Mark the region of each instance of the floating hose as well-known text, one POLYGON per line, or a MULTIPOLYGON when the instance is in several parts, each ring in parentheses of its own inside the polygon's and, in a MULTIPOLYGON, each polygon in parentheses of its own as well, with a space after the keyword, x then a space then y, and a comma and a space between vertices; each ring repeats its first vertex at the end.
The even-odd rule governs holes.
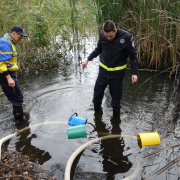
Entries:
MULTIPOLYGON (((65 175, 64 180, 70 180, 71 167, 73 163, 73 162, 78 155, 85 149, 90 145, 98 141, 113 138, 118 138, 123 137, 120 135, 109 135, 111 136, 106 136, 95 139, 88 142, 78 148, 70 157, 66 165, 65 171, 65 175)), ((22 132, 23 132, 33 127, 40 126, 40 125, 53 124, 67 124, 67 122, 58 121, 54 121, 52 122, 46 122, 35 124, 31 126, 29 126, 17 131, 16 132, 1 139, 0 140, 0 162, 1 160, 1 151, 2 145, 3 143, 17 135, 18 135, 22 132)), ((136 177, 140 171, 140 160, 137 160, 137 165, 135 170, 131 175, 126 178, 122 179, 125 180, 130 180, 136 177)), ((137 139, 137 137, 132 137, 135 138, 137 139)))
MULTIPOLYGON (((110 136, 106 136, 95 139, 88 142, 78 148, 70 157, 66 165, 65 172, 64 180, 70 180, 71 168, 72 165, 77 156, 85 149, 90 145, 98 141, 112 138, 119 138, 123 136, 121 135, 108 135, 110 136)), ((136 177, 140 171, 141 169, 140 165, 140 161, 139 158, 137 161, 137 165, 135 171, 129 176, 121 180, 130 180, 136 177)), ((138 138, 134 136, 133 138, 137 139, 138 138)))
POLYGON ((17 131, 16 132, 1 139, 0 140, 0 162, 1 160, 1 151, 2 145, 3 143, 17 135, 21 134, 20 133, 25 131, 33 127, 39 126, 39 125, 54 124, 67 124, 67 122, 57 121, 53 121, 51 122, 46 122, 35 124, 31 126, 29 126, 17 131))

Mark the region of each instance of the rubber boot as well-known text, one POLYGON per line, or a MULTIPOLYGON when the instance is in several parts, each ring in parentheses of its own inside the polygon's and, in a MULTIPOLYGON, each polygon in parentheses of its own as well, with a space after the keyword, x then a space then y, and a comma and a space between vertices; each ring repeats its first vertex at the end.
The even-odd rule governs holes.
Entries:
POLYGON ((16 125, 17 124, 26 124, 27 122, 24 118, 23 107, 19 107, 13 106, 13 113, 16 125))
POLYGON ((120 115, 120 108, 113 108, 113 117, 119 117, 120 115))
POLYGON ((94 104, 94 111, 96 112, 100 110, 101 108, 101 104, 94 104))
POLYGON ((95 111, 94 115, 96 120, 101 120, 103 113, 103 111, 101 107, 98 111, 95 111))

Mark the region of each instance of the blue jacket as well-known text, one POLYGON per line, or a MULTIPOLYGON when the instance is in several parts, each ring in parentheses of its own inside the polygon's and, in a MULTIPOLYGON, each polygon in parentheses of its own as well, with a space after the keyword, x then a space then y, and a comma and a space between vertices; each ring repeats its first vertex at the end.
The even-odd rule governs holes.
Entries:
POLYGON ((17 61, 17 52, 14 44, 15 42, 15 40, 7 33, 1 38, 0 39, 0 73, 1 73, 6 76, 7 75, 9 74, 9 71, 13 72, 18 70, 17 61))

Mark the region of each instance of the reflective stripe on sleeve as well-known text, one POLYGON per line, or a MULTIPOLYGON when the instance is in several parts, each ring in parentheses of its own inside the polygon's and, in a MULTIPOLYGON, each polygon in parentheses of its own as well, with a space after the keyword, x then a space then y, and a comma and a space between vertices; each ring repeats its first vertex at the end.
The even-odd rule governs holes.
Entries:
POLYGON ((1 52, 0 50, 0 54, 13 54, 13 52, 1 52))

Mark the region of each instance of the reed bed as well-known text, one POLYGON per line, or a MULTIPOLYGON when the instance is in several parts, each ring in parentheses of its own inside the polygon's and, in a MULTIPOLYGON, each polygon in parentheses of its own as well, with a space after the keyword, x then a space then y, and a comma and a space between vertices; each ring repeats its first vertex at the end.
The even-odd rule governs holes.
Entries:
POLYGON ((144 0, 94 0, 98 10, 97 19, 101 25, 105 20, 110 19, 117 23, 122 28, 133 34, 135 41, 136 48, 138 53, 139 65, 142 68, 146 68, 158 70, 164 70, 170 67, 172 67, 171 75, 179 67, 180 53, 180 2, 176 0, 150 0, 152 1, 144 0))
POLYGON ((6 0, 0 0, 0 34, 1 36, 13 26, 20 25, 24 27, 25 31, 29 36, 28 40, 23 40, 23 43, 18 45, 19 58, 21 59, 20 64, 21 68, 31 67, 35 67, 40 64, 42 66, 50 66, 58 63, 62 55, 68 52, 72 47, 85 32, 87 28, 95 29, 99 26, 99 31, 106 20, 110 19, 117 23, 119 27, 133 34, 135 41, 135 45, 138 53, 139 67, 143 69, 165 70, 166 69, 172 67, 171 75, 175 70, 179 68, 180 52, 180 2, 176 0, 122 0, 60 0, 33 0, 16 0, 12 1, 6 0))
POLYGON ((86 20, 91 19, 89 14, 91 13, 89 9, 84 7, 83 3, 76 3, 77 7, 71 6, 74 1, 68 0, 32 0, 15 0, 11 1, 7 0, 0 0, 0 33, 1 37, 13 27, 13 26, 18 25, 22 26, 25 30, 25 32, 28 36, 28 39, 23 39, 22 43, 18 43, 17 48, 19 54, 20 64, 21 69, 28 68, 39 68, 56 65, 60 61, 62 56, 71 48, 74 42, 77 38, 77 32, 82 35, 84 32, 84 26, 87 26, 89 21, 86 20), (80 10, 77 15, 78 8, 80 10))

